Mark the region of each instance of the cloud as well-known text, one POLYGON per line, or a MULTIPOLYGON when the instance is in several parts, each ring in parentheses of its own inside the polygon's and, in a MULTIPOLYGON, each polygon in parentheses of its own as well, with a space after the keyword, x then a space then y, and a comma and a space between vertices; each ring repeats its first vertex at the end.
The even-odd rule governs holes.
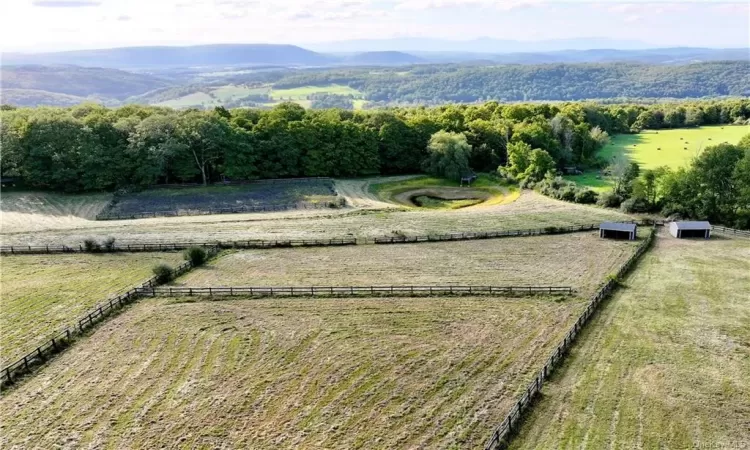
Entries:
POLYGON ((132 17, 127 15, 121 15, 116 18, 117 21, 128 21, 132 20, 132 17))
POLYGON ((35 0, 31 3, 35 6, 40 7, 58 7, 65 8, 86 7, 97 6, 101 5, 101 1, 87 0, 35 0))
POLYGON ((417 11, 435 9, 460 8, 489 8, 502 11, 507 11, 535 6, 545 2, 542 0, 508 0, 504 1, 490 0, 401 0, 394 8, 398 10, 406 10, 417 11))

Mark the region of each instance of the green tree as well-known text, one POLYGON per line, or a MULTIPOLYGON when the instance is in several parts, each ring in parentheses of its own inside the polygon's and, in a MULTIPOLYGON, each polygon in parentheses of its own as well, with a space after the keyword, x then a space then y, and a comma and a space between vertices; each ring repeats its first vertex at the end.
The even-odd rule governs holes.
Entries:
POLYGON ((471 147, 468 143, 466 137, 462 134, 443 131, 439 131, 432 136, 427 147, 428 151, 428 155, 423 164, 423 170, 431 175, 458 181, 464 173, 469 172, 469 156, 471 152, 471 147))
POLYGON ((531 151, 529 158, 529 165, 522 175, 523 179, 536 182, 542 180, 548 172, 554 171, 555 167, 555 161, 546 151, 539 149, 535 149, 531 151))

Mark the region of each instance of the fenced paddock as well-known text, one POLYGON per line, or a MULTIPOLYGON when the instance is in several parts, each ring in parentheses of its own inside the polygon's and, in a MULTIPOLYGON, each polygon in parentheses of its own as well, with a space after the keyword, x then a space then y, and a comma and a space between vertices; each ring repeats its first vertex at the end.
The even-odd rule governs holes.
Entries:
POLYGON ((650 247, 656 235, 656 228, 653 228, 647 238, 641 242, 635 253, 622 264, 615 274, 615 278, 608 280, 595 294, 583 312, 578 318, 552 353, 534 379, 528 386, 507 415, 497 428, 485 445, 485 450, 504 449, 508 447, 509 441, 518 429, 522 415, 527 414, 534 399, 541 391, 543 385, 555 368, 559 365, 580 332, 590 319, 601 303, 616 289, 618 281, 623 278, 650 247))
POLYGON ((63 327, 108 296, 127 289, 152 276, 152 267, 160 262, 175 267, 184 261, 180 253, 135 254, 131 253, 111 254, 77 254, 23 255, 3 259, 0 274, 2 293, 0 302, 0 367, 36 347, 39 342, 63 327))
POLYGON ((474 448, 480 446, 500 414, 511 407, 514 398, 524 387, 532 370, 540 364, 586 305, 576 296, 560 303, 544 296, 509 298, 497 296, 434 298, 399 297, 307 299, 303 298, 207 301, 177 302, 171 298, 145 298, 88 337, 85 345, 75 345, 35 375, 0 398, 0 414, 6 445, 50 447, 63 439, 69 446, 86 448, 105 441, 118 448, 161 447, 180 441, 189 448, 220 445, 236 448, 342 448, 375 447, 474 448))
POLYGON ((227 286, 353 286, 410 285, 433 286, 465 285, 482 286, 533 286, 541 284, 551 286, 570 286, 582 295, 587 296, 594 292, 601 280, 618 267, 634 252, 637 244, 626 241, 607 241, 599 239, 593 230, 587 233, 518 237, 503 239, 360 246, 286 248, 227 251, 204 267, 195 270, 175 282, 175 286, 204 287, 227 286))

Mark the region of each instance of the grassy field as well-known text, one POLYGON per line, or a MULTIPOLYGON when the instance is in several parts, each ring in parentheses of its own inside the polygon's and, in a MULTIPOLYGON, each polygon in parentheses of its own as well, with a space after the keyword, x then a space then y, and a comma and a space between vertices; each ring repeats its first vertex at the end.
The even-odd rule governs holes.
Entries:
POLYGON ((482 445, 546 356, 584 307, 584 301, 557 302, 542 298, 484 298, 230 300, 217 302, 176 303, 166 299, 148 299, 142 301, 51 362, 46 368, 0 398, 0 442, 6 448, 249 448, 258 449, 301 448, 380 449, 403 448, 476 448, 482 445))
POLYGON ((192 213, 222 209, 234 209, 246 207, 280 206, 308 203, 314 204, 334 202, 338 199, 331 180, 316 180, 302 183, 267 183, 261 182, 243 185, 215 186, 167 189, 163 188, 131 193, 116 197, 117 201, 113 208, 107 210, 107 214, 114 216, 124 216, 153 212, 192 213))
MULTIPOLYGON (((98 237, 113 236, 120 242, 156 242, 265 239, 324 239, 350 236, 366 238, 394 235, 418 235, 457 232, 506 230, 589 224, 605 221, 630 220, 629 216, 616 211, 554 200, 530 191, 524 191, 517 200, 510 203, 491 206, 482 205, 455 210, 424 210, 374 209, 305 210, 274 213, 260 213, 107 221, 83 221, 73 224, 55 222, 54 217, 41 217, 48 222, 47 230, 25 231, 21 225, 11 230, 3 229, 1 236, 5 244, 24 245, 54 243, 80 244, 85 238, 92 236, 98 237)), ((346 196, 347 200, 358 192, 355 185, 350 184, 346 196)), ((361 203, 373 204, 372 193, 361 197, 361 203)))
POLYGON ((542 399, 534 408, 513 445, 513 449, 690 448, 750 448, 750 300, 750 240, 713 237, 709 240, 676 240, 662 232, 655 246, 625 282, 626 288, 617 293, 585 329, 563 367, 545 387, 542 399))
POLYGON ((293 100, 306 100, 309 95, 321 93, 330 94, 345 95, 362 96, 361 92, 348 86, 336 85, 331 85, 327 86, 309 86, 286 89, 274 89, 269 93, 274 100, 284 101, 293 100))
POLYGON ((636 242, 599 239, 597 233, 576 233, 576 234, 417 244, 240 251, 228 252, 205 267, 196 269, 179 279, 176 284, 192 286, 344 286, 448 284, 499 285, 543 285, 572 286, 581 295, 589 295, 635 251, 636 242))
POLYGON ((3 192, 0 201, 0 229, 2 233, 18 231, 31 231, 62 227, 62 228, 79 226, 93 220, 97 214, 103 210, 111 200, 111 194, 92 194, 70 195, 45 192, 20 192, 11 191, 3 192))
MULTIPOLYGON (((599 156, 609 161, 615 158, 623 157, 630 161, 637 162, 642 169, 653 169, 663 166, 667 166, 674 169, 685 166, 704 149, 709 146, 716 145, 723 142, 736 143, 745 135, 750 133, 750 126, 726 126, 712 126, 684 129, 658 130, 645 130, 637 134, 625 134, 613 136, 610 144, 600 151, 599 156)), ((580 176, 568 176, 564 177, 582 185, 589 186, 600 192, 610 189, 612 183, 607 179, 596 179, 597 173, 588 173, 580 176)))
POLYGON ((182 261, 182 255, 178 253, 144 253, 130 254, 119 253, 115 254, 31 255, 1 257, 0 262, 0 331, 0 366, 32 350, 44 339, 68 325, 93 306, 115 292, 129 288, 152 276, 151 268, 158 263, 165 262, 173 266, 182 261))

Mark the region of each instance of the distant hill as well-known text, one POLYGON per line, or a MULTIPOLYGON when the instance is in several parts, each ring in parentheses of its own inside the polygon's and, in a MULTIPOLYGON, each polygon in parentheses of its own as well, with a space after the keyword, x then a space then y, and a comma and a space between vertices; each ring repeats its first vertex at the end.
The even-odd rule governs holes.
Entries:
POLYGON ((253 44, 221 44, 181 47, 133 47, 34 54, 25 54, 11 53, 2 55, 4 64, 68 64, 114 68, 174 67, 232 65, 303 65, 307 66, 326 65, 335 62, 335 58, 291 45, 253 44))
POLYGON ((121 100, 125 98, 168 86, 169 83, 159 78, 144 74, 138 74, 114 69, 83 67, 67 65, 59 66, 40 66, 36 65, 10 66, 4 66, 0 70, 3 82, 3 90, 10 89, 45 91, 81 97, 102 97, 121 100))
POLYGON ((23 89, 3 89, 0 93, 0 104, 5 104, 17 106, 26 106, 30 107, 39 106, 55 106, 62 107, 73 106, 88 101, 96 100, 88 98, 39 90, 23 89))
POLYGON ((369 52, 361 53, 345 58, 343 64, 358 65, 404 65, 425 63, 426 60, 417 56, 402 52, 392 51, 382 51, 380 52, 369 52))

